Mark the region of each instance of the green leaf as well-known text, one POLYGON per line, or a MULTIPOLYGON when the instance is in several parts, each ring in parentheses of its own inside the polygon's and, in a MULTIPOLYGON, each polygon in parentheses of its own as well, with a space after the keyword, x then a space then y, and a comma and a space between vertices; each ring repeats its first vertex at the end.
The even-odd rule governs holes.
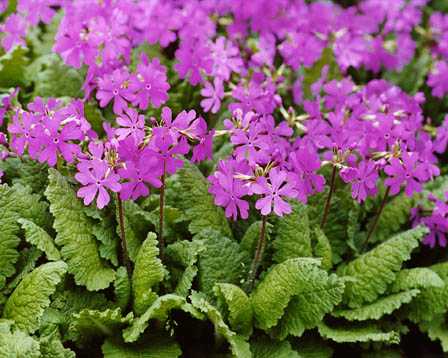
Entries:
POLYGON ((438 264, 428 267, 433 271, 446 283, 441 287, 430 287, 421 289, 422 293, 414 300, 410 304, 408 307, 409 311, 407 316, 414 322, 430 322, 444 314, 448 311, 448 262, 438 264))
POLYGON ((34 82, 34 90, 33 95, 43 97, 67 97, 78 98, 82 97, 83 76, 79 71, 72 67, 66 66, 58 55, 53 53, 38 57, 27 69, 27 79, 34 82))
MULTIPOLYGON (((186 240, 176 242, 168 246, 165 253, 168 258, 175 263, 179 263, 184 269, 181 274, 176 286, 174 293, 180 296, 187 297, 189 294, 193 284, 193 282, 198 272, 197 264, 199 253, 205 250, 205 245, 203 240, 185 241, 186 240)), ((174 264, 170 267, 174 269, 174 264)))
POLYGON ((26 67, 29 61, 28 62, 27 54, 28 50, 20 46, 16 47, 0 57, 0 88, 5 88, 21 86, 26 84, 27 80, 25 72, 26 67))
POLYGON ((273 244, 275 252, 273 258, 275 262, 279 263, 292 258, 313 256, 311 241, 311 237, 310 224, 306 207, 298 202, 291 202, 293 212, 283 218, 279 219, 276 228, 276 236, 273 244))
POLYGON ((259 337, 252 341, 251 342, 251 350, 254 358, 300 358, 302 357, 298 352, 293 349, 288 341, 284 341, 272 340, 265 337, 259 337))
POLYGON ((413 298, 417 296, 421 291, 417 289, 411 289, 411 290, 395 293, 389 296, 383 297, 376 301, 367 305, 350 310, 337 310, 331 314, 337 317, 342 317, 350 321, 357 320, 355 321, 376 320, 381 318, 382 316, 390 314, 404 304, 411 302, 413 298))
POLYGON ((47 197, 50 202, 50 210, 55 218, 54 227, 57 233, 56 244, 62 246, 61 253, 63 259, 67 262, 69 272, 74 275, 76 284, 85 285, 87 289, 93 291, 107 288, 114 279, 115 275, 114 271, 102 261, 99 255, 96 241, 93 235, 93 226, 92 219, 86 216, 83 205, 78 199, 74 191, 66 179, 60 173, 53 169, 49 169, 49 184, 45 192, 47 197))
POLYGON ((230 227, 222 209, 218 206, 214 204, 213 197, 208 192, 208 185, 207 181, 197 167, 185 161, 184 166, 178 173, 178 190, 177 194, 179 207, 184 211, 187 218, 190 222, 189 229, 192 234, 197 234, 204 230, 212 230, 219 232, 223 235, 231 238, 232 234, 230 227))
POLYGON ((116 274, 116 278, 114 284, 114 289, 116 301, 119 307, 124 311, 128 305, 130 301, 131 295, 131 286, 129 278, 127 271, 125 267, 122 266, 117 269, 116 274))
POLYGON ((35 246, 46 254, 47 258, 51 261, 58 261, 61 257, 59 252, 53 242, 53 238, 43 229, 30 220, 24 219, 17 220, 25 231, 25 239, 30 243, 35 246))
POLYGON ((313 248, 314 256, 322 258, 322 265, 321 263, 323 269, 327 270, 331 269, 332 265, 332 250, 331 245, 328 239, 323 231, 318 227, 313 230, 313 237, 317 241, 313 248))
POLYGON ((441 319, 437 319, 430 322, 425 322, 419 325, 420 329, 426 332, 429 338, 433 341, 439 341, 442 347, 443 352, 448 352, 448 327, 445 321, 441 319))
POLYGON ((419 55, 414 57, 411 62, 399 71, 386 71, 384 78, 390 81, 403 89, 403 90, 412 95, 415 95, 420 88, 424 83, 427 74, 430 68, 431 61, 431 57, 428 50, 424 49, 419 55))
POLYGON ((228 318, 231 328, 236 332, 244 336, 250 336, 252 332, 252 326, 253 312, 250 299, 242 289, 232 284, 220 283, 215 285, 214 290, 216 297, 224 303, 228 311, 228 318))
POLYGON ((238 284, 245 276, 250 260, 246 252, 241 250, 238 243, 226 237, 223 237, 216 233, 210 232, 209 238, 204 240, 205 250, 199 254, 199 284, 201 291, 208 295, 212 296, 213 288, 216 283, 229 283, 238 284))
MULTIPOLYGON (((124 228, 128 251, 130 259, 135 262, 138 253, 141 246, 143 240, 148 233, 148 231, 144 232, 138 226, 140 225, 134 221, 138 216, 139 222, 144 223, 144 220, 142 220, 142 211, 140 207, 135 203, 131 201, 122 201, 124 215, 123 219, 124 223, 124 228)), ((118 205, 117 204, 116 213, 116 219, 118 223, 120 222, 119 217, 118 205)), ((121 237, 121 230, 118 224, 116 227, 116 233, 121 237)))
POLYGON ((75 353, 69 349, 64 347, 60 339, 59 334, 54 334, 47 336, 41 337, 39 341, 40 343, 40 349, 42 357, 49 358, 76 358, 75 353))
POLYGON ((26 187, 30 187, 34 193, 42 194, 48 183, 48 175, 46 175, 48 168, 47 164, 34 161, 23 155, 20 159, 16 157, 10 157, 4 160, 0 161, 0 169, 4 171, 7 179, 13 184, 20 184, 26 187))
POLYGON ((134 310, 138 315, 141 314, 153 303, 157 296, 151 289, 162 281, 165 275, 165 270, 163 265, 158 256, 159 252, 157 238, 156 234, 149 232, 138 253, 132 277, 132 284, 134 304, 134 310))
POLYGON ((58 291, 53 295, 53 299, 49 309, 53 316, 52 321, 57 323, 61 328, 63 332, 67 332, 75 314, 85 309, 96 310, 104 310, 112 307, 112 303, 107 300, 104 294, 96 292, 91 292, 81 287, 76 287, 69 290, 58 291))
POLYGON ((413 268, 411 269, 404 269, 399 272, 396 279, 393 283, 391 287, 391 292, 398 292, 416 288, 443 287, 445 284, 438 274, 432 270, 428 268, 413 268))
POLYGON ((85 309, 78 313, 74 314, 74 319, 71 323, 69 329, 71 339, 81 344, 101 337, 111 337, 119 335, 120 330, 131 322, 133 318, 132 312, 125 317, 122 316, 120 307, 115 309, 109 309, 102 311, 85 309))
POLYGON ((412 251, 419 245, 419 240, 429 231, 423 227, 418 227, 395 236, 340 268, 337 273, 341 276, 350 276, 355 279, 346 283, 345 301, 350 308, 355 308, 374 301, 385 292, 387 288, 396 278, 398 272, 401 268, 403 262, 409 259, 412 251))
POLYGON ((18 184, 11 187, 5 184, 0 185, 0 253, 0 289, 4 286, 6 279, 12 276, 15 271, 15 264, 19 258, 19 254, 17 250, 20 240, 18 236, 20 229, 17 220, 21 218, 32 220, 41 226, 45 226, 49 221, 49 215, 47 211, 47 204, 40 201, 40 196, 36 194, 32 194, 30 189, 18 184))
POLYGON ((374 342, 383 342, 389 344, 398 344, 400 340, 400 336, 398 332, 394 331, 384 332, 379 328, 373 324, 363 324, 338 327, 331 327, 322 323, 318 327, 318 331, 322 337, 329 339, 338 343, 374 342))
POLYGON ((174 294, 167 294, 156 299, 143 315, 135 319, 130 327, 126 328, 123 332, 123 337, 126 342, 135 342, 147 328, 149 326, 150 320, 157 320, 163 322, 165 322, 168 318, 170 311, 175 309, 184 311, 191 314, 197 318, 202 318, 199 312, 193 308, 191 304, 187 303, 185 298, 174 294))
POLYGON ((4 308, 3 317, 9 319, 13 319, 18 328, 30 333, 34 333, 39 327, 41 319, 45 309, 50 305, 50 297, 55 291, 56 287, 62 279, 66 272, 67 268, 66 264, 60 261, 45 264, 39 267, 24 277, 24 278, 8 299, 4 308))
POLYGON ((20 251, 20 257, 15 267, 20 267, 20 272, 16 274, 12 280, 8 284, 4 292, 4 293, 9 295, 17 286, 28 273, 35 269, 37 262, 42 255, 42 252, 38 249, 34 247, 29 249, 25 248, 20 251))
POLYGON ((322 319, 325 314, 333 309, 341 300, 344 288, 343 281, 338 279, 335 275, 329 275, 317 266, 318 260, 301 258, 288 260, 273 267, 256 288, 251 297, 257 327, 266 330, 270 329, 279 324, 274 330, 276 334, 283 338, 290 334, 300 336, 305 329, 315 327, 322 319))
MULTIPOLYGON (((409 222, 409 214, 412 208, 415 204, 415 200, 402 193, 401 195, 395 197, 388 201, 379 219, 374 232, 369 242, 383 241, 387 239, 392 235, 400 231, 403 226, 404 225, 409 222)), ((367 225, 367 229, 370 229, 375 219, 373 215, 367 225)))
POLYGON ((120 342, 116 342, 110 339, 107 339, 102 346, 102 351, 105 358, 174 358, 179 357, 182 353, 177 343, 171 339, 159 337, 152 338, 145 340, 145 344, 135 345, 124 344, 120 342))
POLYGON ((12 321, 0 320, 0 358, 38 358, 42 356, 39 349, 39 342, 34 339, 22 331, 15 329, 11 329, 12 321))
POLYGON ((206 315, 213 324, 215 328, 215 332, 223 336, 228 342, 230 346, 232 352, 235 357, 242 358, 248 358, 252 357, 249 344, 243 337, 238 335, 230 329, 224 321, 218 309, 213 306, 206 300, 205 296, 200 294, 201 293, 194 292, 190 297, 193 306, 206 315))

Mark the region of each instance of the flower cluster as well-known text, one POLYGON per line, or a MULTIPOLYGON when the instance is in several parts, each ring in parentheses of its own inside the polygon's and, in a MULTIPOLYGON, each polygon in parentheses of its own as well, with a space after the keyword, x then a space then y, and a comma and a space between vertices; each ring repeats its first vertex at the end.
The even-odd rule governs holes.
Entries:
POLYGON ((437 97, 443 98, 448 92, 448 33, 447 35, 448 27, 448 15, 436 12, 430 16, 430 33, 431 41, 433 45, 431 48, 431 52, 434 63, 433 67, 428 77, 428 84, 432 89, 432 94, 437 97))
POLYGON ((102 141, 91 127, 84 114, 84 103, 80 100, 76 100, 64 106, 61 101, 54 99, 44 100, 39 97, 29 104, 27 110, 20 109, 16 110, 8 127, 10 137, 9 148, 16 155, 23 156, 26 152, 31 159, 54 166, 61 160, 69 164, 76 164, 77 172, 75 178, 82 186, 77 195, 83 199, 87 206, 96 198, 98 208, 103 208, 111 200, 108 191, 117 192, 123 200, 136 199, 149 194, 149 187, 161 187, 161 177, 167 174, 174 174, 184 163, 178 156, 186 156, 191 150, 193 162, 211 158, 211 139, 213 132, 209 132, 203 118, 196 115, 195 111, 181 111, 173 121, 171 111, 168 107, 163 108, 160 121, 152 117, 149 125, 145 123, 145 117, 134 108, 128 107, 116 120, 117 128, 104 124, 108 139, 102 141))
POLYGON ((446 235, 448 232, 448 192, 444 192, 444 200, 441 200, 432 194, 428 196, 429 201, 432 205, 432 209, 429 210, 419 206, 412 209, 413 226, 421 225, 422 224, 426 226, 430 229, 430 233, 424 238, 423 243, 430 246, 432 248, 437 244, 445 248, 447 243, 446 239, 446 235))

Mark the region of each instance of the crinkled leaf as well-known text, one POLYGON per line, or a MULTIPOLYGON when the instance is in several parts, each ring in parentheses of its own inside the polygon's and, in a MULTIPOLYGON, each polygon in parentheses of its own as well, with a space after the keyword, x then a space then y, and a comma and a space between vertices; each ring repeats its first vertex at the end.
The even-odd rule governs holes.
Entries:
POLYGON ((238 284, 245 276, 250 259, 246 251, 241 250, 238 243, 228 238, 213 232, 210 232, 207 239, 205 239, 205 250, 199 254, 199 283, 201 291, 208 295, 212 295, 213 287, 216 283, 229 283, 238 284))
POLYGON ((448 262, 437 264, 429 267, 432 271, 436 272, 445 284, 441 287, 430 287, 421 289, 422 293, 414 300, 411 303, 408 307, 409 311, 408 316, 413 322, 430 322, 448 311, 448 262))
POLYGON ((248 358, 252 357, 249 344, 243 337, 238 335, 230 329, 224 321, 221 314, 218 309, 213 306, 206 300, 205 296, 195 291, 190 297, 193 306, 208 317, 208 318, 213 324, 215 328, 215 332, 223 336, 228 342, 230 346, 232 352, 235 357, 242 358, 248 358))
POLYGON ((186 302, 186 298, 172 294, 168 294, 157 298, 144 314, 133 321, 131 326, 127 328, 123 331, 123 337, 126 342, 135 342, 137 340, 150 324, 150 320, 157 320, 162 322, 166 321, 171 310, 182 310, 193 315, 193 317, 202 318, 201 314, 190 304, 186 302))
POLYGON ((18 267, 20 267, 20 270, 8 284, 4 292, 10 294, 17 286, 28 273, 35 269, 37 262, 42 255, 42 251, 34 247, 28 249, 22 249, 20 253, 20 257, 16 265, 18 267))
POLYGON ((214 286, 214 292, 218 299, 224 303, 227 309, 230 326, 234 331, 244 336, 250 336, 252 332, 252 326, 253 312, 250 299, 242 289, 232 284, 219 283, 214 286))
POLYGON ((332 250, 331 245, 328 239, 323 231, 319 228, 315 228, 313 232, 313 238, 315 238, 316 242, 313 248, 314 256, 319 257, 323 260, 321 264, 323 269, 327 270, 331 269, 332 265, 332 250))
POLYGON ((11 358, 15 357, 20 358, 37 358, 42 357, 39 348, 39 342, 34 339, 25 333, 23 331, 11 328, 12 322, 10 321, 0 319, 0 358, 11 358))
POLYGON ((375 325, 370 323, 366 324, 352 324, 349 326, 331 327, 322 323, 318 327, 318 331, 323 338, 330 339, 338 343, 374 342, 383 342, 389 344, 398 344, 400 340, 400 336, 398 332, 394 331, 385 332, 375 325))
POLYGON ((268 338, 264 337, 259 337, 254 340, 250 342, 250 345, 253 358, 301 358, 301 355, 291 347, 291 345, 288 341, 284 341, 272 340, 268 338))
POLYGON ((177 194, 179 207, 184 211, 187 218, 190 222, 189 229, 192 234, 196 234, 204 230, 213 230, 222 233, 223 235, 231 238, 232 234, 227 220, 222 209, 214 204, 212 195, 208 193, 208 185, 207 181, 197 167, 185 161, 184 166, 178 173, 178 180, 179 190, 177 194))
POLYGON ((28 51, 27 49, 21 46, 16 46, 16 47, 0 57, 0 88, 5 88, 14 87, 26 84, 27 80, 25 70, 28 63, 27 53, 28 51))
POLYGON ((39 327, 41 319, 45 309, 50 305, 50 296, 54 293, 57 286, 65 274, 67 269, 67 265, 61 261, 48 263, 41 266, 26 275, 11 295, 5 305, 3 313, 3 317, 9 319, 13 319, 18 328, 24 331, 31 333, 35 332, 39 327))
POLYGON ((69 327, 70 333, 70 337, 75 341, 82 344, 82 343, 101 337, 111 337, 115 335, 118 335, 120 330, 131 322, 133 318, 132 312, 123 318, 120 307, 115 309, 109 309, 102 311, 85 309, 78 313, 74 314, 74 318, 69 327))
POLYGON ((429 268, 413 268, 411 269, 404 269, 399 272, 395 280, 391 286, 391 292, 398 292, 416 288, 443 287, 445 284, 438 274, 429 268))
POLYGON ((48 336, 41 337, 39 341, 40 343, 40 349, 42 357, 49 358, 76 358, 75 353, 69 349, 64 347, 60 339, 59 335, 55 334, 52 334, 48 336))
MULTIPOLYGON (((199 253, 205 250, 205 245, 203 240, 196 240, 192 241, 178 241, 168 246, 166 250, 166 256, 173 262, 181 265, 182 272, 179 277, 174 293, 180 296, 187 297, 192 287, 195 278, 198 272, 197 264, 199 253)), ((172 264, 172 269, 175 269, 172 264)))
POLYGON ((93 226, 92 219, 88 218, 83 209, 83 204, 76 196, 75 192, 64 177, 54 169, 49 169, 49 184, 45 192, 47 197, 50 202, 50 210, 55 218, 54 227, 57 233, 56 244, 62 247, 61 254, 63 258, 68 265, 69 272, 74 275, 77 284, 86 286, 88 290, 96 291, 108 287, 115 277, 115 272, 105 263, 100 258, 96 241, 93 236, 93 226))
POLYGON ((138 315, 141 314, 153 303, 157 296, 151 289, 162 281, 165 275, 165 270, 163 265, 158 256, 159 252, 157 238, 156 234, 150 232, 140 248, 140 249, 136 258, 135 265, 132 277, 132 285, 134 305, 134 310, 138 315))
POLYGON ((271 329, 279 323, 281 324, 275 330, 279 336, 284 337, 289 334, 300 336, 306 328, 312 328, 320 321, 326 313, 331 311, 335 305, 340 302, 344 288, 344 283, 334 275, 329 275, 318 266, 319 260, 302 258, 288 260, 273 267, 256 288, 251 297, 257 327, 266 330, 271 329))
POLYGON ((297 202, 292 202, 293 211, 291 214, 279 219, 276 228, 276 235, 273 244, 275 251, 273 260, 279 263, 291 258, 304 257, 309 257, 313 255, 311 243, 311 235, 310 224, 306 207, 304 205, 297 202))
POLYGON ((179 357, 182 353, 177 343, 171 339, 163 337, 151 337, 140 344, 135 344, 131 345, 120 342, 117 342, 111 339, 107 339, 102 346, 102 351, 105 358, 174 358, 179 357))
POLYGON ((404 261, 408 260, 412 251, 417 247, 421 238, 427 233, 427 229, 423 227, 418 227, 397 235, 345 265, 338 270, 338 274, 345 276, 350 276, 355 279, 346 283, 345 302, 352 308, 360 307, 365 303, 369 303, 374 301, 385 292, 389 284, 394 281, 404 261))
POLYGON ((59 251, 54 244, 54 240, 45 230, 38 226, 33 222, 29 220, 25 219, 19 219, 18 221, 21 225, 25 232, 25 239, 30 243, 35 246, 40 250, 44 252, 47 257, 50 261, 58 261, 61 257, 59 251))
POLYGON ((131 295, 131 289, 130 280, 127 271, 125 267, 122 266, 117 269, 116 274, 116 278, 114 282, 114 289, 116 301, 119 307, 123 310, 127 307, 130 301, 131 295))
POLYGON ((433 341, 439 341, 441 345, 444 352, 448 352, 448 326, 443 319, 436 319, 430 322, 425 322, 419 325, 420 329, 426 332, 429 338, 433 341))
POLYGON ((342 317, 350 321, 379 320, 382 316, 390 314, 404 304, 411 302, 413 298, 417 296, 421 291, 417 289, 411 289, 411 290, 395 293, 385 297, 383 297, 376 301, 361 307, 349 310, 337 310, 332 314, 337 317, 342 317))

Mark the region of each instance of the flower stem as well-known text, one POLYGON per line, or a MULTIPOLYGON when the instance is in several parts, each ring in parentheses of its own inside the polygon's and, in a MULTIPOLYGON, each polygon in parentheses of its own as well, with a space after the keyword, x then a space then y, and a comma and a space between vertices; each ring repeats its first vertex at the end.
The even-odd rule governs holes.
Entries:
POLYGON ((258 269, 260 264, 263 257, 264 251, 266 244, 266 232, 267 216, 263 215, 262 218, 262 222, 260 232, 260 234, 255 253, 251 266, 249 273, 249 276, 247 284, 249 290, 252 290, 257 274, 258 269))
POLYGON ((330 190, 328 195, 327 198, 321 223, 320 227, 323 229, 327 221, 329 212, 331 205, 331 201, 333 194, 335 190, 335 186, 337 170, 336 166, 334 164, 333 168, 330 183, 330 190))
POLYGON ((122 201, 118 193, 117 196, 118 210, 119 220, 120 234, 122 253, 122 258, 126 268, 129 278, 131 278, 132 274, 132 269, 127 247, 126 236, 125 238, 124 216, 124 209, 122 201))
POLYGON ((165 244, 163 235, 164 219, 164 214, 165 192, 165 162, 164 164, 163 173, 161 179, 162 184, 160 188, 159 209, 159 238, 158 236, 159 247, 160 257, 163 262, 165 244))
POLYGON ((363 250, 361 251, 364 251, 366 247, 368 242, 373 234, 376 228, 379 221, 379 219, 383 211, 387 201, 390 191, 390 187, 387 187, 382 201, 381 204, 380 208, 377 213, 373 223, 369 231, 366 239, 363 244, 363 250))

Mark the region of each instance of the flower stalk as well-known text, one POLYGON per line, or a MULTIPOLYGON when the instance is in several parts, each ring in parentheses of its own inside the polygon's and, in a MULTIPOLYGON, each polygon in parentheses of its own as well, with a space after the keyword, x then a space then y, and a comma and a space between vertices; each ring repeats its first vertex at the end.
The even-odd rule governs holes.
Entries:
POLYGON ((327 198, 321 223, 320 227, 323 229, 327 221, 329 212, 331 205, 332 196, 333 196, 335 189, 335 188, 337 169, 336 165, 333 165, 332 176, 331 174, 330 185, 330 189, 327 198))
POLYGON ((266 244, 266 235, 267 215, 262 215, 262 222, 260 230, 260 233, 254 257, 251 266, 249 273, 249 277, 247 283, 248 290, 252 290, 257 275, 258 269, 262 260, 266 244))
POLYGON ((163 261, 164 257, 164 252, 165 244, 163 234, 164 220, 164 216, 165 194, 165 184, 166 170, 166 166, 164 162, 163 167, 163 172, 161 178, 161 182, 162 184, 160 188, 159 201, 159 234, 158 238, 159 246, 159 251, 161 260, 163 261))
POLYGON ((122 252, 122 259, 127 271, 129 278, 133 277, 132 276, 132 269, 131 262, 129 258, 129 256, 126 239, 125 233, 124 220, 124 209, 122 201, 119 195, 119 194, 116 195, 118 206, 119 225, 120 229, 120 237, 122 252))
POLYGON ((379 219, 385 207, 390 191, 390 187, 387 187, 382 200, 381 205, 376 215, 373 223, 369 231, 366 239, 364 242, 363 247, 363 251, 365 250, 369 241, 373 234, 374 233, 379 221, 379 219))

